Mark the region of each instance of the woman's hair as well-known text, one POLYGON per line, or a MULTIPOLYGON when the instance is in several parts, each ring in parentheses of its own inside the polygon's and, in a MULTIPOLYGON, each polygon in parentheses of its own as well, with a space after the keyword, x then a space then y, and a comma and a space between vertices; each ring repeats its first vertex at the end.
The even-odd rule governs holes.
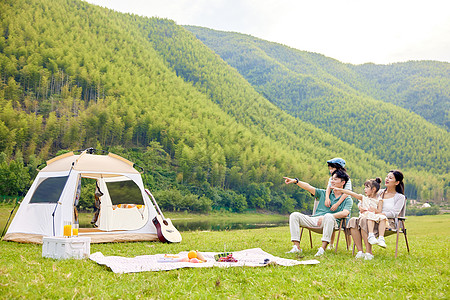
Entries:
POLYGON ((347 172, 346 168, 341 166, 340 164, 334 163, 327 163, 329 167, 335 168, 337 170, 342 170, 346 172, 347 172))
POLYGON ((404 185, 403 181, 404 177, 401 171, 397 170, 392 170, 388 172, 393 174, 395 178, 399 183, 400 184, 396 185, 396 192, 397 192, 404 195, 404 185))
POLYGON ((376 194, 379 191, 381 182, 381 178, 378 177, 374 179, 368 179, 364 184, 364 186, 367 186, 371 188, 371 189, 373 188, 377 189, 375 191, 376 194))

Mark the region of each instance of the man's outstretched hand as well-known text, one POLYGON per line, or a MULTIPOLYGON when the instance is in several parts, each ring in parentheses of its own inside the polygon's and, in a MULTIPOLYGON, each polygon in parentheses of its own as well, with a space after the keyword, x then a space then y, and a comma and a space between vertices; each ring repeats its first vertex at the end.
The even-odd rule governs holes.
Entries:
POLYGON ((288 177, 282 177, 285 179, 285 183, 288 184, 296 182, 296 180, 288 177))

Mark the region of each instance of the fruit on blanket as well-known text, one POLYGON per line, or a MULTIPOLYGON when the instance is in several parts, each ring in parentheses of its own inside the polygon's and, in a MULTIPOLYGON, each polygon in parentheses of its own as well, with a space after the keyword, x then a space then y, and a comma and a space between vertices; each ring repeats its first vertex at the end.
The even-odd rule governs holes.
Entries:
POLYGON ((189 262, 189 258, 185 257, 186 258, 182 258, 181 261, 182 262, 189 262))
POLYGON ((191 263, 199 263, 200 261, 196 258, 192 258, 188 261, 191 263))
POLYGON ((203 256, 201 252, 196 251, 197 255, 197 258, 202 261, 206 261, 205 257, 203 256))
POLYGON ((229 254, 225 257, 219 257, 218 260, 220 262, 237 262, 238 260, 233 257, 232 254, 229 254))
POLYGON ((197 252, 193 250, 191 250, 190 252, 189 250, 188 257, 189 259, 196 258, 197 258, 197 252))

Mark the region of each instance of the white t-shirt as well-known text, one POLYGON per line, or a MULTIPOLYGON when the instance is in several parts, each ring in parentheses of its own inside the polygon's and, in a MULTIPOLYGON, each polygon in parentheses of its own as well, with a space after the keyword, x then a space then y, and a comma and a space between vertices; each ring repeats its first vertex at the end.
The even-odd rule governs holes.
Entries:
MULTIPOLYGON (((382 212, 389 218, 394 218, 398 216, 404 205, 406 200, 406 198, 403 194, 397 193, 396 193, 394 197, 390 198, 383 199, 383 205, 382 212)), ((384 189, 381 189, 378 193, 378 197, 379 195, 380 199, 384 191, 384 189)))

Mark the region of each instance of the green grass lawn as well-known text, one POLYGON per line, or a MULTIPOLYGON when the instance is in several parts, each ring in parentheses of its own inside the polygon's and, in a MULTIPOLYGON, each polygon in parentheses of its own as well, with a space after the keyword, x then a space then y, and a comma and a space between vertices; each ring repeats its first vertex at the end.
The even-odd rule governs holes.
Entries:
MULTIPOLYGON (((375 259, 371 261, 355 260, 341 243, 338 253, 328 251, 324 257, 319 258, 321 264, 290 267, 272 266, 256 268, 246 267, 182 269, 169 271, 115 274, 105 267, 88 260, 55 260, 42 257, 42 246, 0 241, 0 299, 21 298, 30 299, 43 298, 72 298, 76 299, 97 298, 131 299, 142 298, 258 299, 286 298, 290 299, 317 298, 445 299, 449 299, 449 259, 448 252, 450 215, 433 216, 408 217, 407 224, 411 253, 407 253, 404 239, 400 240, 399 258, 394 258, 395 236, 387 237, 388 249, 374 248, 375 259)), ((100 251, 105 255, 115 255, 129 257, 148 254, 171 253, 194 249, 202 251, 235 251, 258 247, 276 256, 295 259, 313 259, 320 242, 320 235, 313 234, 314 249, 309 248, 309 240, 302 241, 303 257, 284 253, 291 248, 289 229, 285 226, 263 229, 211 232, 192 231, 182 233, 183 242, 179 244, 164 244, 157 242, 91 244, 91 253, 100 251)))

